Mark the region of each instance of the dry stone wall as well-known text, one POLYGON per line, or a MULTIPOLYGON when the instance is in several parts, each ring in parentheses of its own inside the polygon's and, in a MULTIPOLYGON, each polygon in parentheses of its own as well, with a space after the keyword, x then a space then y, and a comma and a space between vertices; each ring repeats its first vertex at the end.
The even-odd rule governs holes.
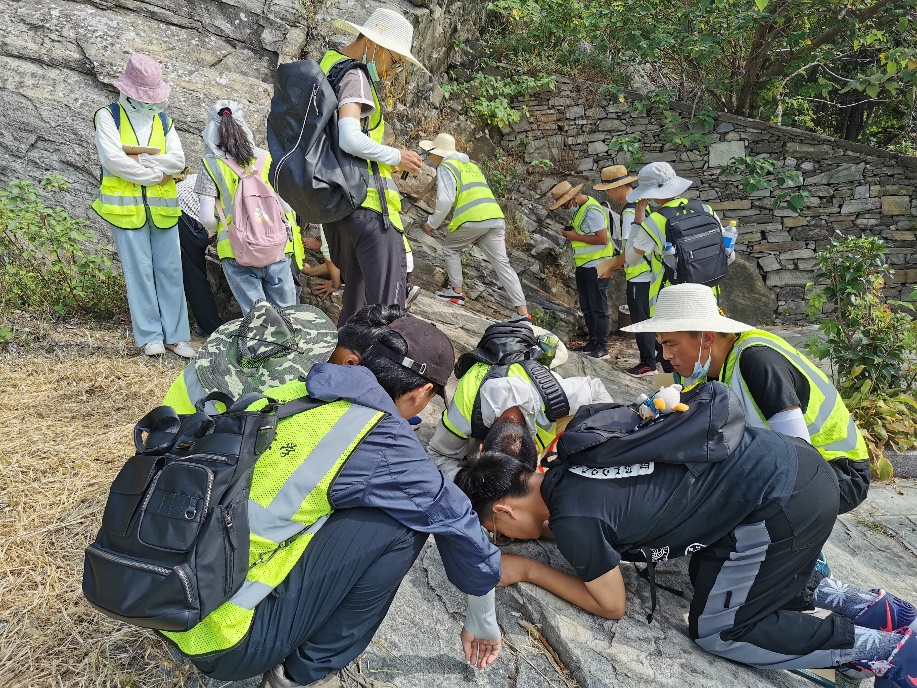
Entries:
MULTIPOLYGON (((646 114, 633 114, 633 102, 645 97, 630 93, 622 102, 613 94, 603 94, 595 84, 558 78, 556 91, 544 91, 514 105, 526 107, 528 115, 502 130, 502 147, 522 153, 527 161, 551 160, 553 173, 562 170, 587 183, 586 191, 605 201, 601 192, 590 191, 604 165, 627 164, 632 171, 651 161, 667 161, 682 175, 695 181, 688 195, 709 202, 723 218, 738 220, 737 250, 754 265, 776 299, 777 321, 797 321, 805 318, 805 285, 813 279, 816 252, 825 248, 835 232, 850 234, 870 233, 886 241, 888 262, 896 269, 885 291, 890 298, 908 297, 917 282, 917 158, 898 155, 884 150, 719 113, 707 137, 709 148, 676 146, 666 141, 663 114, 651 108, 646 114), (762 190, 746 196, 736 184, 719 176, 725 165, 735 157, 765 155, 803 175, 803 187, 812 195, 798 214, 785 206, 772 209, 774 191, 762 190), (640 134, 642 158, 636 165, 628 154, 608 149, 613 139, 632 134, 640 134)), ((516 199, 522 207, 531 207, 532 188, 523 188, 516 199)), ((541 210, 523 213, 522 221, 537 225, 544 218, 541 210)), ((670 107, 687 121, 691 117, 691 106, 675 103, 670 107)), ((544 184, 535 191, 544 194, 550 186, 544 184)))

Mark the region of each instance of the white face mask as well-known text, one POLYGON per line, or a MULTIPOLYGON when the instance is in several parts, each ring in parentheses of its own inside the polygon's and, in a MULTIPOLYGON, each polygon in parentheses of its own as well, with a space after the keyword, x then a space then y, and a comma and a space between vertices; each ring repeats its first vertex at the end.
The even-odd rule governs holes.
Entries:
POLYGON ((685 387, 687 387, 698 383, 702 378, 706 378, 712 361, 712 348, 708 353, 708 358, 704 364, 701 364, 700 360, 702 355, 703 339, 703 333, 701 333, 698 357, 691 376, 685 379, 685 387))

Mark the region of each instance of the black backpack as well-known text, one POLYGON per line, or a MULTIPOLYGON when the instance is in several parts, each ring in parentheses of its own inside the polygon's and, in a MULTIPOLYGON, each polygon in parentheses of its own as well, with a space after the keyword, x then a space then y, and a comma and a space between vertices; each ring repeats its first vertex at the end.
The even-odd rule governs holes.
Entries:
POLYGON ((307 223, 324 224, 334 222, 348 216, 361 205, 367 194, 366 162, 341 150, 338 144, 338 102, 334 87, 350 69, 362 69, 368 75, 367 66, 355 60, 342 60, 333 66, 326 77, 317 61, 309 59, 280 65, 275 72, 274 91, 267 122, 267 140, 272 159, 269 178, 274 189, 307 223))
MULTIPOLYGON (((517 363, 521 365, 537 388, 545 406, 545 416, 552 422, 569 414, 569 401, 557 380, 547 367, 537 360, 543 353, 529 321, 522 315, 506 321, 495 323, 487 327, 482 338, 475 349, 460 356, 453 369, 458 380, 477 362, 483 362, 491 366, 481 382, 481 388, 487 380, 506 376, 512 364, 517 363)), ((485 438, 489 429, 483 423, 479 390, 475 398, 471 419, 472 437, 481 440, 485 438)))
MULTIPOLYGON (((682 395, 682 401, 689 406, 688 411, 659 415, 646 420, 641 418, 634 405, 610 403, 581 406, 557 442, 557 461, 549 464, 550 469, 568 470, 593 479, 624 478, 652 472, 654 462, 681 464, 687 467, 685 474, 663 511, 653 531, 644 538, 645 546, 621 553, 622 560, 649 564, 640 574, 650 581, 651 601, 650 622, 656 606, 656 586, 654 573, 657 539, 666 531, 682 508, 697 477, 712 464, 728 460, 745 435, 745 417, 739 400, 724 383, 710 381, 698 385, 682 395)), ((658 585, 680 596, 681 591, 658 585)))
POLYGON ((159 406, 139 421, 134 428, 135 452, 113 481, 97 538, 85 549, 83 593, 91 604, 108 616, 133 625, 165 631, 184 631, 193 627, 239 590, 247 577, 249 553, 248 497, 254 465, 273 440, 278 420, 315 407, 323 403, 307 397, 282 404, 272 401, 260 412, 243 411, 261 395, 247 395, 236 402, 217 391, 200 403, 215 400, 226 404, 227 412, 211 416, 201 412, 180 416, 169 406, 159 406))
POLYGON ((720 224, 715 217, 706 210, 702 202, 692 199, 687 204, 675 207, 663 207, 656 211, 666 218, 666 241, 674 245, 676 253, 676 264, 674 269, 669 265, 665 265, 665 279, 669 284, 696 283, 714 286, 725 276, 727 269, 727 257, 720 224))

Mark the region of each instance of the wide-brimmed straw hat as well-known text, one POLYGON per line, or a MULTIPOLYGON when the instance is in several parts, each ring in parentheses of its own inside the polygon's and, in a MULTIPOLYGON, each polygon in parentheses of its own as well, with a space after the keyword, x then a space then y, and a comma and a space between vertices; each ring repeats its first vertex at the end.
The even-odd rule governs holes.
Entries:
POLYGON ((601 172, 602 183, 593 185, 593 189, 598 190, 605 190, 618 187, 636 181, 639 177, 629 174, 626 167, 622 165, 614 165, 612 166, 604 167, 601 172))
POLYGON ((412 42, 414 29, 410 22, 397 11, 383 7, 375 10, 364 25, 359 25, 343 20, 336 20, 331 24, 336 28, 357 35, 361 34, 374 43, 403 57, 413 64, 428 72, 411 52, 412 42))
POLYGON ((756 329, 752 326, 726 317, 720 313, 715 296, 711 288, 705 285, 688 283, 664 287, 658 295, 653 316, 646 320, 620 328, 624 331, 638 333, 705 332, 738 333, 756 329))
POLYGON ((313 306, 295 305, 279 310, 264 300, 256 303, 244 318, 225 323, 212 333, 199 352, 194 364, 200 383, 206 392, 220 391, 236 399, 245 394, 264 391, 281 385, 307 374, 314 363, 327 361, 337 342, 337 329, 327 315, 313 306))
POLYGON ((638 186, 627 195, 627 201, 634 202, 643 199, 668 199, 680 196, 693 182, 677 175, 671 165, 665 162, 655 162, 642 167, 638 174, 638 186))
POLYGON ((150 56, 136 52, 129 59, 123 74, 114 82, 114 86, 127 96, 143 103, 161 103, 168 100, 171 89, 170 85, 162 80, 162 71, 158 62, 150 56))
POLYGON ((555 210, 569 201, 577 195, 583 187, 583 183, 573 187, 568 181, 562 181, 550 190, 550 194, 555 200, 554 204, 549 207, 549 210, 555 210))
POLYGON ((418 145, 429 154, 444 157, 457 152, 456 145, 454 137, 446 133, 439 133, 432 141, 428 140, 421 140, 418 145))

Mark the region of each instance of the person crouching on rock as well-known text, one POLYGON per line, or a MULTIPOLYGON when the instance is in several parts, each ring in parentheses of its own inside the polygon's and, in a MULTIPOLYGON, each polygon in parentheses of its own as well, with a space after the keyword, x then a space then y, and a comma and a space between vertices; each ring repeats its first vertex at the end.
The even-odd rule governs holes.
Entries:
MULTIPOLYGON (((655 462, 653 472, 619 479, 596 478, 564 461, 554 461, 544 474, 532 470, 532 457, 498 451, 485 442, 483 453, 460 469, 454 481, 468 495, 483 527, 494 534, 522 540, 540 538, 547 522, 560 551, 579 574, 569 575, 528 557, 503 553, 501 587, 523 581, 533 583, 585 610, 608 619, 620 619, 626 612, 626 590, 620 567, 623 553, 647 550, 654 562, 691 554, 689 571, 695 591, 688 615, 689 633, 697 645, 711 653, 759 668, 786 669, 846 667, 873 671, 881 688, 913 687, 911 676, 917 676, 917 640, 913 639, 917 609, 883 590, 865 590, 815 573, 817 555, 831 532, 838 511, 838 478, 814 448, 768 429, 745 427, 739 422, 732 425, 734 448, 726 460, 710 464, 690 485, 677 512, 659 526, 689 467, 684 464, 655 462), (824 619, 799 612, 811 605, 833 612, 824 619), (803 593, 814 588, 810 601, 803 593)), ((559 439, 563 456, 570 429, 559 439)), ((532 449, 516 444, 522 454, 532 449)))

